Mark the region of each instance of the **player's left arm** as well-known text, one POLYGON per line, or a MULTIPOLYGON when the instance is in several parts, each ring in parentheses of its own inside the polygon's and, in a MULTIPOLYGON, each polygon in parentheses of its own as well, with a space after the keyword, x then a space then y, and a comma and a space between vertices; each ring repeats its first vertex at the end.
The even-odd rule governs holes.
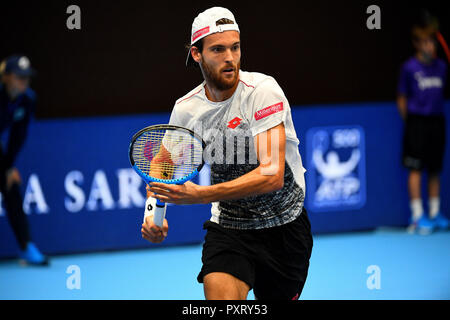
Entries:
POLYGON ((209 203, 221 200, 230 200, 243 198, 272 192, 281 189, 284 184, 285 156, 285 146, 286 140, 284 123, 281 123, 255 136, 257 155, 260 164, 257 168, 233 180, 209 186, 200 186, 188 181, 182 185, 171 185, 160 183, 151 183, 150 191, 152 192, 151 196, 155 197, 165 202, 180 204, 209 203))

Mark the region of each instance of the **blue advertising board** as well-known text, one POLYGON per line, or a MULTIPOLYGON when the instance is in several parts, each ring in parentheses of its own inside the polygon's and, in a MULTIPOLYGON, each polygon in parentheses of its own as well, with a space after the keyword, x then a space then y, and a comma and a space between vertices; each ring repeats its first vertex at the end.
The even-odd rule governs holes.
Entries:
MULTIPOLYGON (((90 251, 163 246, 202 242, 205 234, 202 225, 210 216, 210 205, 170 205, 167 210, 170 231, 167 239, 160 245, 151 244, 141 238, 140 230, 143 216, 145 197, 145 187, 142 180, 130 166, 127 153, 130 140, 134 133, 146 126, 168 122, 169 113, 113 117, 41 120, 32 123, 27 141, 16 163, 22 177, 23 205, 28 217, 33 239, 46 254, 58 254, 90 251)), ((403 125, 393 102, 383 103, 362 103, 345 105, 292 107, 292 116, 300 143, 299 149, 306 169, 306 205, 314 233, 348 231, 370 229, 380 226, 405 226, 409 216, 406 182, 407 172, 401 165, 401 145, 403 125)), ((12 257, 17 255, 18 248, 4 212, 0 205, 0 257, 12 257)), ((450 190, 450 168, 445 163, 442 175, 442 190, 450 190)), ((209 184, 209 172, 206 166, 194 182, 204 184, 209 184)), ((448 198, 441 199, 443 213, 450 211, 448 198)), ((450 103, 446 102, 447 122, 450 121, 450 103)), ((450 138, 447 138, 446 161, 450 148, 450 138)))
MULTIPOLYGON (((32 237, 42 250, 49 254, 158 246, 150 243, 141 238, 140 230, 143 219, 145 196, 145 184, 130 166, 128 155, 128 147, 132 136, 143 127, 160 123, 168 123, 169 114, 152 114, 138 116, 48 120, 35 121, 30 128, 28 139, 19 157, 17 164, 22 177, 22 188, 24 195, 24 209, 28 216, 32 237)), ((167 210, 167 217, 170 222, 170 231, 164 245, 169 245, 199 242, 203 240, 202 223, 210 217, 209 205, 195 205, 193 206, 170 206, 167 210)), ((18 248, 11 230, 7 222, 5 209, 0 210, 0 256, 15 256, 18 248)), ((193 181, 198 183, 204 177, 203 173, 193 181)))
MULTIPOLYGON (((384 103, 359 103, 344 105, 319 105, 293 110, 293 118, 300 141, 300 150, 306 170, 306 197, 305 204, 311 219, 312 228, 314 233, 349 231, 371 229, 381 226, 403 227, 407 225, 410 214, 407 190, 407 170, 401 165, 402 140, 404 124, 393 101, 384 103), (342 182, 343 177, 338 174, 335 179, 328 179, 317 167, 314 156, 316 150, 316 159, 322 159, 322 167, 329 160, 336 163, 336 168, 353 158, 356 162, 351 165, 346 179, 351 178, 346 184, 342 182)), ((442 190, 441 207, 444 214, 450 215, 450 204, 444 190, 450 190, 450 167, 448 163, 450 147, 450 131, 447 130, 446 148, 443 171, 441 175, 441 186, 442 190)), ((448 100, 445 107, 447 127, 450 127, 450 104, 448 100)), ((424 182, 422 195, 426 195, 426 186, 424 182)), ((427 198, 424 197, 425 209, 427 209, 427 198)))

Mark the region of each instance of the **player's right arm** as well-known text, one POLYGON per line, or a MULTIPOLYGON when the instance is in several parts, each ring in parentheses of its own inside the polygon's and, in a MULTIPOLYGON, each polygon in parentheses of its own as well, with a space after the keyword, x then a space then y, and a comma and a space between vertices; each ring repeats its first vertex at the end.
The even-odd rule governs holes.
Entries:
POLYGON ((407 112, 407 97, 403 94, 398 94, 397 99, 397 107, 400 114, 403 120, 405 120, 407 112))
POLYGON ((400 70, 400 72, 397 87, 397 97, 396 102, 399 113, 403 120, 407 119, 406 118, 407 112, 407 97, 410 90, 409 90, 411 83, 411 73, 408 68, 406 64, 403 64, 400 70))

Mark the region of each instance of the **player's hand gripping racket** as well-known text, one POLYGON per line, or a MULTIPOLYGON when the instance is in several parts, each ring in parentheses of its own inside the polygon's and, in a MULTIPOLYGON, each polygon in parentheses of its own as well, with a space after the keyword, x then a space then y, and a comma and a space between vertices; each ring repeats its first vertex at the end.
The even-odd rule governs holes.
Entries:
MULTIPOLYGON (((136 133, 132 139, 129 148, 129 157, 131 165, 134 169, 144 180, 148 184, 152 182, 160 182, 168 184, 182 184, 187 181, 193 179, 201 169, 203 165, 203 152, 205 144, 201 138, 192 131, 182 127, 171 125, 153 125, 145 128, 136 133)), ((145 216, 150 215, 152 210, 154 217, 154 223, 162 228, 165 215, 165 203, 156 198, 156 202, 152 204, 155 200, 148 196, 145 207, 145 216)))

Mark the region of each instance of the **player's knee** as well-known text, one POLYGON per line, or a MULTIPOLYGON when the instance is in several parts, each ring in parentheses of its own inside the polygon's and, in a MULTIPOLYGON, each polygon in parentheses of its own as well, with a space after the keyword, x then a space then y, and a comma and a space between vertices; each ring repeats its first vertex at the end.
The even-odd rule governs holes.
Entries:
POLYGON ((245 300, 247 296, 249 289, 245 283, 231 275, 225 273, 215 272, 207 274, 203 279, 204 285, 205 296, 207 300, 245 300))

